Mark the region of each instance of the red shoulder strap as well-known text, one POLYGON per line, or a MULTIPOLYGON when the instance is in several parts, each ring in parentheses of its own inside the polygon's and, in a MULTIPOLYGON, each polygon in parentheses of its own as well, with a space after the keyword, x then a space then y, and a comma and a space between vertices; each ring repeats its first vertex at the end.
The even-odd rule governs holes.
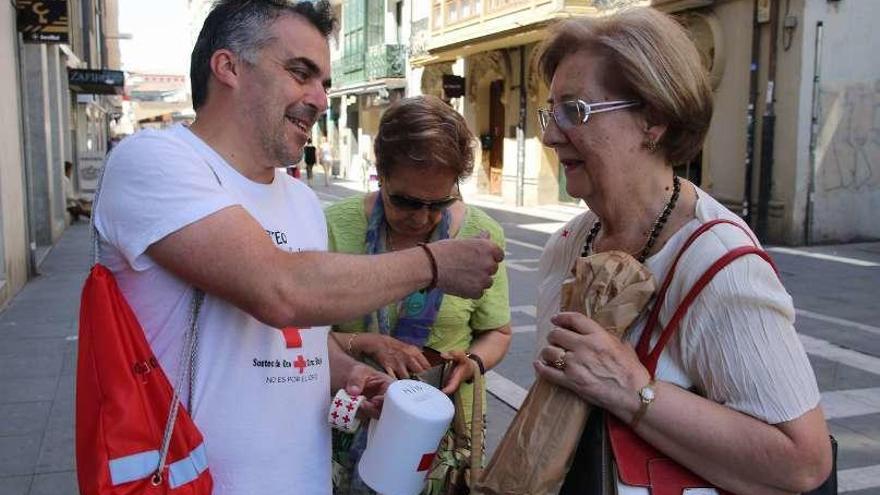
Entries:
POLYGON ((769 255, 757 246, 757 242, 750 231, 741 225, 731 220, 719 219, 702 224, 686 241, 677 254, 660 288, 636 349, 638 356, 653 378, 660 355, 668 342, 676 331, 681 320, 695 299, 717 273, 736 259, 749 254, 756 254, 769 263, 778 274, 776 267, 769 255), (653 348, 649 349, 651 336, 659 320, 659 312, 675 272, 677 265, 685 251, 690 247, 697 238, 718 224, 729 224, 741 229, 753 242, 753 246, 744 246, 731 250, 712 264, 697 281, 684 298, 663 330, 659 339, 653 348))

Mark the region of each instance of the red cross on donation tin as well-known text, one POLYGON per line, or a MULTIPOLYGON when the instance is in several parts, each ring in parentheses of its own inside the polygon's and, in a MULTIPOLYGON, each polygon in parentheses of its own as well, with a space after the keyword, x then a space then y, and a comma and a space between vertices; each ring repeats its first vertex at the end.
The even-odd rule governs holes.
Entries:
POLYGON ((426 471, 430 468, 434 459, 436 452, 430 452, 432 453, 427 453, 422 456, 418 465, 417 472, 426 471))

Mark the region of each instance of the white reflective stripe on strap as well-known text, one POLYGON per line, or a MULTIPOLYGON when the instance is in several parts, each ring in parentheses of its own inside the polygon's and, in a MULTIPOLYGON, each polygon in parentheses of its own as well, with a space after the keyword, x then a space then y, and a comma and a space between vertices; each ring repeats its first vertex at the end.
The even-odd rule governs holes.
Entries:
MULTIPOLYGON (((156 471, 159 461, 159 450, 152 450, 126 456, 111 460, 109 464, 111 479, 113 486, 149 477, 156 471)), ((169 474, 169 485, 173 489, 194 480, 207 469, 207 460, 204 442, 190 452, 189 456, 173 463, 168 466, 169 474)))
POLYGON ((114 486, 124 483, 145 478, 153 474, 158 466, 159 460, 159 450, 151 450, 110 460, 109 465, 111 480, 114 486))
POLYGON ((185 484, 194 480, 207 469, 206 449, 203 443, 192 450, 189 456, 173 463, 169 464, 169 486, 173 489, 185 484))

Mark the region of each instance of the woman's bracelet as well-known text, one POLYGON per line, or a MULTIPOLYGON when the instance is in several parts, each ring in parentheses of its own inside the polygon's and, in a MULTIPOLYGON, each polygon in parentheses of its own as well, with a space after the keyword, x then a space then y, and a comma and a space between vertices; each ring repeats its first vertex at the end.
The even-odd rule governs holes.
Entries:
POLYGON ((352 333, 347 343, 346 350, 347 354, 354 356, 353 351, 353 343, 355 339, 359 334, 357 333, 352 333))
POLYGON ((481 375, 485 375, 485 369, 484 364, 482 360, 477 354, 471 353, 467 353, 466 356, 470 359, 476 362, 480 371, 481 375))
POLYGON ((429 259, 431 268, 432 275, 432 279, 430 283, 425 290, 428 291, 432 290, 436 287, 438 280, 438 269, 436 259, 433 254, 431 250, 426 243, 422 242, 417 245, 422 248, 426 254, 429 259))

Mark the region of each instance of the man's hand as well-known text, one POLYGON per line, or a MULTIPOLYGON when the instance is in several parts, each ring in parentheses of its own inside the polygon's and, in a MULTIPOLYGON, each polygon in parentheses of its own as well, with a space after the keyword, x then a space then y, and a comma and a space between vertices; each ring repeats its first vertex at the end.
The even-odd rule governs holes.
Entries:
POLYGON ((372 368, 366 365, 358 363, 351 367, 350 372, 346 381, 345 390, 352 398, 362 394, 365 398, 358 410, 358 416, 376 419, 379 417, 386 390, 393 380, 391 377, 372 368))
POLYGON ((470 299, 477 299, 482 296, 483 291, 492 285, 492 276, 496 273, 499 263, 504 259, 504 253, 501 248, 485 236, 469 239, 444 240, 428 244, 437 262, 437 286, 446 293, 470 299))

